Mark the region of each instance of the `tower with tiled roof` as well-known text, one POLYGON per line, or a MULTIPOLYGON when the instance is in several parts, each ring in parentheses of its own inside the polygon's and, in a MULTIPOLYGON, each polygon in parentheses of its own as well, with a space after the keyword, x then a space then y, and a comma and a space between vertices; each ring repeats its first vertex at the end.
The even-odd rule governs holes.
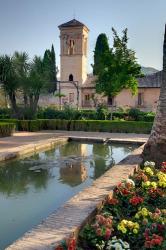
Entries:
POLYGON ((71 20, 71 21, 64 23, 59 26, 60 32, 60 77, 61 81, 78 81, 80 85, 84 84, 87 78, 87 54, 88 34, 89 30, 88 29, 84 24, 80 22, 75 19, 71 20))

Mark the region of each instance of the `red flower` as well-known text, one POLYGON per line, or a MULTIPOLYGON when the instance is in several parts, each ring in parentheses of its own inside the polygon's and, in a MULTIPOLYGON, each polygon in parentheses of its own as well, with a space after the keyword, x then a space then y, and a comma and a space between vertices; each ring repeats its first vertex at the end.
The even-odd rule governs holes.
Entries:
POLYGON ((154 234, 150 237, 148 234, 149 232, 150 231, 144 233, 144 235, 146 240, 144 245, 145 245, 146 248, 153 248, 154 246, 158 246, 162 244, 163 238, 164 237, 154 234))
POLYGON ((54 249, 57 250, 63 250, 65 249, 61 246, 58 246, 54 249))
POLYGON ((107 240, 110 238, 111 234, 111 230, 108 228, 106 228, 105 237, 106 241, 107 240))
POLYGON ((68 248, 66 249, 71 250, 76 250, 76 239, 72 238, 70 240, 69 238, 68 244, 68 248))
POLYGON ((135 206, 143 202, 145 200, 141 197, 137 196, 133 196, 129 201, 131 204, 135 206))
POLYGON ((130 191, 124 188, 124 189, 121 190, 121 192, 123 195, 127 195, 131 193, 130 191))

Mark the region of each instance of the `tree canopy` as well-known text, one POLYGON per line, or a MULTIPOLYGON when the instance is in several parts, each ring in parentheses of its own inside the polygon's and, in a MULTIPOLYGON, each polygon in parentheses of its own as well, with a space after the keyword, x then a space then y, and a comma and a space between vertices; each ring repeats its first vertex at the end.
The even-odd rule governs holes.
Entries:
POLYGON ((30 62, 27 52, 15 52, 12 57, 5 55, 0 57, 0 82, 6 94, 9 98, 14 114, 17 118, 24 118, 30 119, 35 115, 40 94, 43 92, 54 92, 56 88, 56 75, 57 71, 56 67, 54 47, 53 48, 53 44, 51 50, 46 50, 43 58, 36 56, 30 62), (20 105, 22 99, 24 105, 20 105))
POLYGON ((103 67, 103 61, 102 59, 105 54, 109 52, 109 48, 108 39, 106 35, 107 34, 101 33, 98 37, 96 43, 94 54, 94 65, 92 65, 93 67, 93 73, 94 75, 98 75, 98 71, 99 72, 101 67, 103 67))
POLYGON ((100 56, 100 67, 98 67, 97 72, 95 68, 95 71, 97 76, 96 83, 96 91, 103 94, 104 96, 113 97, 117 95, 122 89, 130 89, 133 95, 137 93, 137 84, 138 86, 137 77, 141 77, 141 66, 137 62, 134 51, 128 48, 128 44, 127 29, 123 30, 123 34, 122 37, 119 37, 115 29, 112 27, 113 35, 113 47, 105 50, 100 56))

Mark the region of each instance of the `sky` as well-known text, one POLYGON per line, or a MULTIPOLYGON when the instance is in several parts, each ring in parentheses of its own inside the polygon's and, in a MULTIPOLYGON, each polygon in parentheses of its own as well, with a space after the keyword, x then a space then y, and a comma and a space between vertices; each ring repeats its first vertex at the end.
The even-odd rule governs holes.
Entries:
POLYGON ((166 0, 0 0, 0 54, 8 54, 12 55, 14 51, 26 51, 31 59, 35 55, 43 56, 45 49, 50 48, 52 43, 54 46, 56 54, 57 64, 59 65, 60 46, 58 25, 71 20, 75 17, 78 20, 82 22, 90 29, 89 38, 88 72, 92 71, 90 64, 93 63, 93 52, 97 37, 101 33, 106 33, 109 39, 110 47, 112 44, 112 33, 111 28, 114 27, 120 35, 123 29, 128 28, 129 46, 131 49, 135 50, 138 61, 141 65, 151 67, 158 69, 162 69, 162 51, 164 32, 164 26, 166 22, 166 0))

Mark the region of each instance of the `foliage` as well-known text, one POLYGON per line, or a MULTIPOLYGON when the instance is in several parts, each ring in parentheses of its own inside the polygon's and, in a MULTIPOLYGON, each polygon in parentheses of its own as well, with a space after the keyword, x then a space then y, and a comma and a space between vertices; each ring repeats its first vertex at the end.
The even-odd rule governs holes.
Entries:
POLYGON ((113 33, 114 37, 113 36, 114 41, 113 46, 108 52, 103 54, 102 59, 102 65, 99 70, 97 75, 96 86, 96 92, 101 93, 105 96, 113 97, 117 95, 122 89, 130 89, 134 95, 137 91, 137 82, 136 78, 140 76, 141 76, 141 69, 140 65, 136 62, 135 52, 127 47, 128 44, 127 29, 123 30, 123 34, 122 38, 119 37, 116 31, 112 28, 113 33))
POLYGON ((0 119, 10 118, 12 113, 12 110, 8 108, 0 108, 0 119))
POLYGON ((93 219, 91 223, 87 223, 80 234, 79 246, 85 249, 147 249, 162 250, 166 249, 166 208, 165 210, 166 202, 166 162, 163 162, 161 167, 157 169, 154 162, 145 162, 143 167, 138 170, 129 179, 121 181, 115 188, 113 194, 110 194, 107 199, 101 210, 93 219), (109 233, 107 238, 106 236, 106 229, 103 230, 103 224, 104 228, 109 226, 109 233), (106 222, 111 217, 111 223, 106 222))
POLYGON ((19 83, 17 75, 14 67, 13 58, 9 56, 5 55, 6 56, 0 56, 0 82, 5 92, 9 97, 13 111, 15 112, 13 113, 17 113, 16 95, 16 93, 18 89, 19 83))
POLYGON ((129 113, 128 113, 131 118, 136 121, 140 120, 141 115, 142 113, 139 109, 133 108, 132 107, 129 111, 129 113))
POLYGON ((54 47, 52 46, 51 50, 46 50, 44 58, 38 57, 36 55, 30 63, 28 56, 26 52, 15 52, 12 57, 6 56, 0 56, 0 82, 6 94, 9 98, 14 116, 20 119, 31 119, 35 118, 35 115, 40 94, 46 92, 51 91, 55 91, 56 87, 55 86, 57 81, 56 76, 57 71, 55 63, 55 56, 54 47), (19 106, 22 101, 23 99, 23 105, 19 106))
POLYGON ((93 73, 94 75, 98 75, 99 71, 100 73, 100 68, 104 67, 103 66, 103 58, 105 54, 109 52, 109 48, 108 39, 106 35, 106 34, 103 33, 99 35, 96 42, 94 54, 94 65, 92 65, 93 69, 93 73))
POLYGON ((48 129, 51 130, 61 130, 80 131, 104 132, 121 133, 143 133, 147 134, 151 132, 152 122, 148 122, 122 121, 112 121, 90 120, 69 120, 58 118, 60 119, 44 119, 28 120, 6 119, 1 119, 0 122, 3 122, 14 123, 16 127, 19 131, 35 131, 48 129))
POLYGON ((0 137, 2 137, 11 136, 15 130, 15 124, 14 123, 0 122, 0 137))
POLYGON ((146 112, 140 111, 140 110, 135 108, 131 108, 128 112, 129 119, 137 121, 146 121, 153 122, 155 115, 153 112, 146 112))
POLYGON ((51 84, 50 83, 49 90, 48 88, 49 93, 55 92, 55 91, 57 88, 56 83, 57 85, 57 72, 58 70, 56 66, 56 61, 54 47, 52 44, 51 50, 48 50, 48 49, 45 51, 43 61, 44 71, 47 76, 48 79, 51 84))
MULTIPOLYGON (((97 106, 97 110, 77 110, 69 107, 70 111, 71 111, 75 114, 74 115, 72 119, 85 120, 110 120, 110 116, 111 116, 110 112, 106 106, 101 104, 97 106)), ((113 120, 125 120, 129 121, 130 120, 134 121, 135 120, 142 121, 153 122, 155 115, 153 112, 146 112, 138 111, 138 116, 135 115, 135 110, 134 113, 132 108, 132 111, 128 110, 129 111, 117 111, 113 112, 113 120)), ((60 110, 50 107, 44 108, 46 109, 40 108, 39 107, 37 114, 37 118, 42 119, 68 119, 65 108, 69 106, 65 106, 64 110, 60 110)))
POLYGON ((97 107, 96 112, 97 113, 96 118, 98 120, 107 120, 108 119, 109 111, 107 106, 103 104, 99 104, 97 107))

